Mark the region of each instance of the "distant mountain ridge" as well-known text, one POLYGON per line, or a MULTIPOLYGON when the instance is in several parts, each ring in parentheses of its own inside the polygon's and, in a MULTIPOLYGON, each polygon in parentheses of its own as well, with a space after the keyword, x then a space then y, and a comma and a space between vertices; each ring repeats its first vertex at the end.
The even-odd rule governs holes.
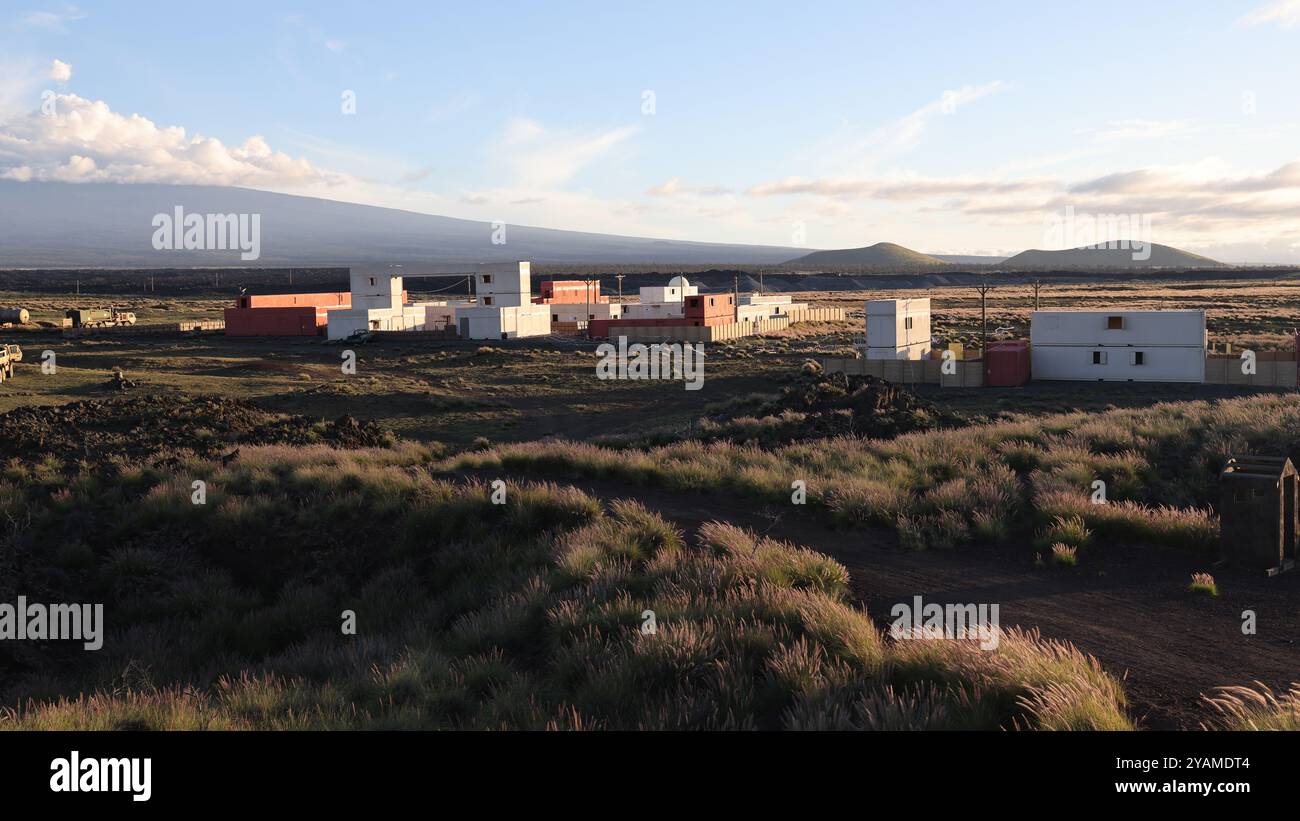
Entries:
POLYGON ((889 242, 881 242, 861 248, 817 251, 786 261, 787 265, 827 266, 942 266, 946 264, 942 259, 889 242))
POLYGON ((1187 268, 1222 267, 1224 263, 1202 256, 1164 245, 1149 243, 1148 247, 1111 248, 1103 244, 1056 251, 1048 251, 1035 249, 1024 251, 1005 260, 1002 265, 1008 267, 1052 268, 1146 268, 1150 267, 1187 268))
POLYGON ((988 255, 965 255, 943 254, 933 254, 931 255, 946 263, 962 265, 996 265, 1006 260, 1008 256, 988 255))
POLYGON ((20 268, 101 267, 223 267, 403 265, 529 260, 541 263, 776 264, 800 252, 799 248, 678 241, 559 230, 509 224, 501 237, 490 223, 322 199, 228 187, 154 184, 62 183, 0 181, 0 267, 20 268), (260 254, 256 260, 242 260, 239 250, 154 250, 154 215, 171 215, 178 206, 187 214, 259 214, 260 254))

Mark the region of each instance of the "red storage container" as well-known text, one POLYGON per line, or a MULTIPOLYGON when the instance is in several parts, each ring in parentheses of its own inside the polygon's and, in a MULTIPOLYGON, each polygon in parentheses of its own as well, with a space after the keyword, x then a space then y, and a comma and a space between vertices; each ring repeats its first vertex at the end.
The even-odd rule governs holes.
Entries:
POLYGON ((295 307, 225 308, 225 335, 230 336, 314 336, 324 333, 327 322, 328 313, 326 309, 310 306, 295 307))
POLYGON ((985 367, 985 385, 989 387, 1014 387, 1023 385, 1029 381, 1031 376, 1030 344, 1024 340, 1010 340, 990 343, 984 355, 985 367))
POLYGON ((653 327, 686 326, 709 324, 706 320, 699 320, 682 317, 663 317, 660 318, 602 319, 589 321, 588 326, 591 337, 604 338, 618 335, 618 329, 632 327, 653 327))

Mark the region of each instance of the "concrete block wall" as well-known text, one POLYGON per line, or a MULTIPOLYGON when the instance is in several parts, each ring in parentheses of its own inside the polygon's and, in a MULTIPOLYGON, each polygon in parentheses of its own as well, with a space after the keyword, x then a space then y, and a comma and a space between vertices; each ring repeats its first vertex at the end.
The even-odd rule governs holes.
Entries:
POLYGON ((984 383, 983 360, 968 360, 955 363, 956 367, 954 374, 943 374, 941 360, 888 360, 857 358, 825 358, 820 361, 825 373, 842 373, 875 377, 902 384, 935 384, 947 387, 982 387, 984 383))
POLYGON ((1206 357, 1205 384, 1218 384, 1267 387, 1297 387, 1297 365, 1295 352, 1282 352, 1268 351, 1258 353, 1256 360, 1256 374, 1243 374, 1241 357, 1235 354, 1212 354, 1206 357))

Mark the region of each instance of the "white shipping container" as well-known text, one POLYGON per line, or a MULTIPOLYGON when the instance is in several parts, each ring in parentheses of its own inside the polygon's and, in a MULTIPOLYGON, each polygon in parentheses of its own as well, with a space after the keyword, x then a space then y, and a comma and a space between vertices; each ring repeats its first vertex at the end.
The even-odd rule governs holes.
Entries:
POLYGON ((1107 310, 1072 311, 1048 310, 1033 312, 1031 322, 1031 342, 1033 346, 1059 344, 1118 346, 1123 345, 1192 345, 1204 348, 1206 343, 1206 320, 1204 310, 1133 311, 1111 309, 1107 310))
POLYGON ((866 321, 867 359, 922 359, 930 353, 931 345, 930 298, 912 298, 895 300, 868 300, 865 305, 866 321))
POLYGON ((1085 311, 1033 311, 1031 322, 1032 366, 1034 379, 1088 381, 1204 382, 1207 338, 1204 310, 1138 311, 1106 309, 1085 311))

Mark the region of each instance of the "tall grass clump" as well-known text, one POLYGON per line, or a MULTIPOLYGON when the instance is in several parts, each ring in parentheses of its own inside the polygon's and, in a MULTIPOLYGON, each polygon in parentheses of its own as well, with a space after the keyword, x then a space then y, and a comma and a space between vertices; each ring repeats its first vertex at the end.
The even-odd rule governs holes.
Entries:
POLYGON ((1079 518, 1099 539, 1209 552, 1218 542, 1218 520, 1212 508, 1217 496, 1217 474, 1230 453, 1271 453, 1300 459, 1300 401, 1293 395, 1268 394, 1232 399, 1155 404, 1148 407, 1015 418, 961 428, 913 432, 882 441, 846 435, 766 447, 722 441, 688 441, 647 448, 605 448, 588 443, 552 441, 503 445, 482 453, 464 454, 443 464, 451 468, 502 467, 519 471, 602 477, 689 491, 731 492, 770 503, 787 503, 792 479, 810 480, 809 509, 841 525, 896 527, 904 543, 934 548, 976 542, 1003 542, 1028 535, 1059 518, 1079 518))
POLYGON ((1300 683, 1293 683, 1287 692, 1277 693, 1259 681, 1252 686, 1231 686, 1218 688, 1213 695, 1202 696, 1203 700, 1215 711, 1215 717, 1202 725, 1207 729, 1238 731, 1280 730, 1295 731, 1300 730, 1300 683))

